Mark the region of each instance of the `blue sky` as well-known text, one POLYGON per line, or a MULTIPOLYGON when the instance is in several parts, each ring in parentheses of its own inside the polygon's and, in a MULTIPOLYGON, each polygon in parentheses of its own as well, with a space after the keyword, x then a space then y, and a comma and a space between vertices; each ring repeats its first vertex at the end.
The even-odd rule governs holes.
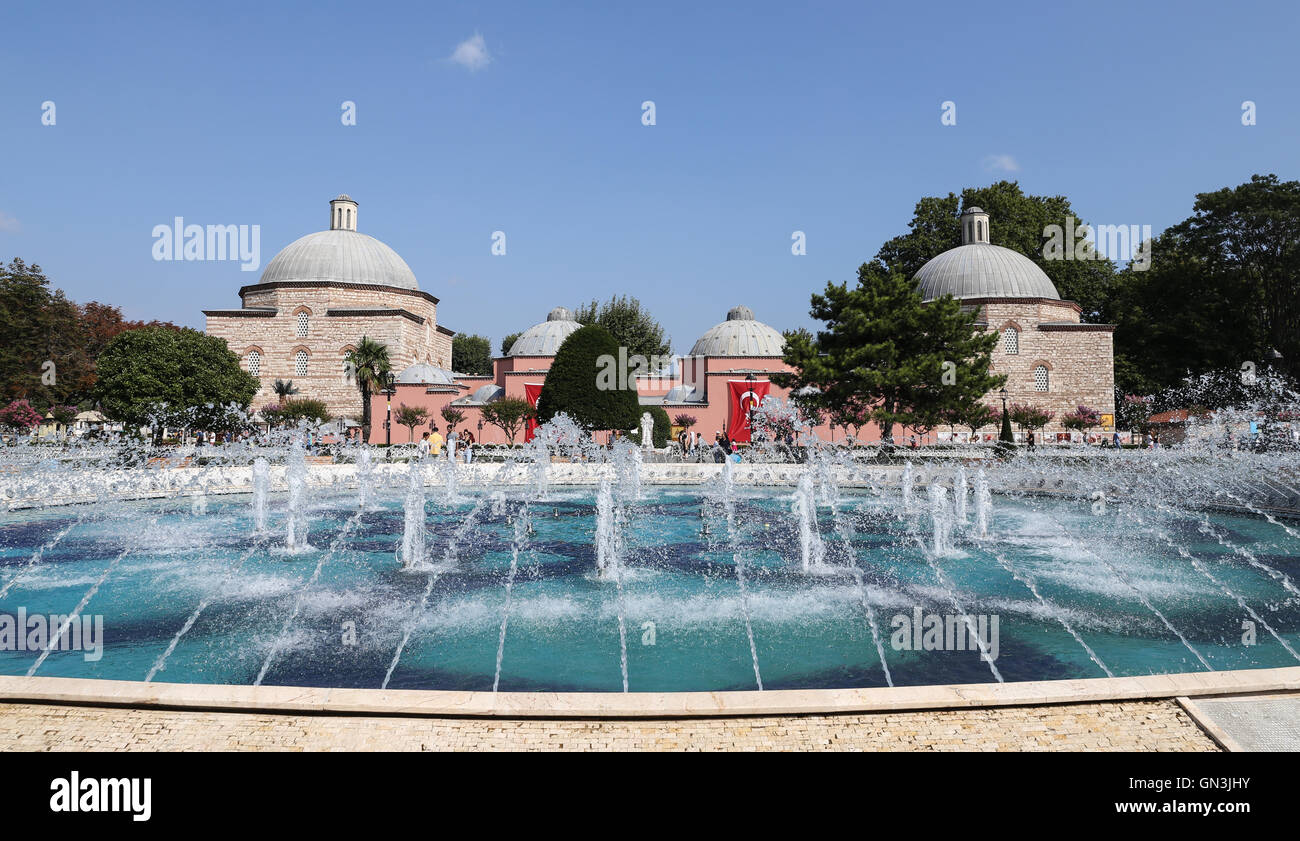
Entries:
POLYGON ((781 3, 166 3, 6 3, 0 13, 0 258, 36 261, 71 298, 120 304, 128 316, 204 326, 200 309, 236 307, 238 288, 257 279, 233 262, 156 262, 151 230, 182 215, 188 223, 261 225, 262 265, 292 239, 327 226, 328 199, 344 191, 360 201, 360 229, 394 246, 440 303, 439 323, 498 338, 542 319, 549 308, 629 292, 650 306, 681 351, 739 302, 779 329, 808 325, 808 297, 828 280, 845 280, 889 238, 905 231, 916 200, 1012 177, 1033 194, 1063 194, 1092 223, 1151 225, 1155 232, 1188 216, 1195 193, 1241 183, 1258 171, 1296 179, 1300 121, 1295 56, 1300 17, 1292 3, 781 3), (474 35, 481 35, 486 64, 450 59, 474 35), (1242 101, 1257 103, 1257 125, 1241 125, 1242 101), (957 125, 939 123, 944 100, 957 103, 957 125), (356 102, 357 126, 340 123, 343 101, 356 102), (807 233, 807 255, 790 254, 795 230, 807 233), (656 126, 641 125, 644 100, 656 102, 656 126), (506 256, 489 252, 496 230, 507 233, 506 256), (55 102, 56 125, 41 125, 44 101, 55 102))

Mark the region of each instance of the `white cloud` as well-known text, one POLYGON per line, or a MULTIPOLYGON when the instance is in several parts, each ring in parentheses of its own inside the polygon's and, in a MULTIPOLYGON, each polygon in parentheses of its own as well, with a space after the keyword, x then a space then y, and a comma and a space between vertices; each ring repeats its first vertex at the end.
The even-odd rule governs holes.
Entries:
POLYGON ((478 71, 487 66, 492 60, 482 35, 476 32, 473 36, 458 44, 448 59, 472 71, 478 71))
POLYGON ((987 171, 1015 172, 1020 170, 1019 165, 1013 156, 1004 154, 1000 155, 990 155, 985 158, 983 162, 983 168, 987 171))
POLYGON ((20 227, 19 221, 15 218, 0 210, 0 232, 14 233, 19 231, 20 227))

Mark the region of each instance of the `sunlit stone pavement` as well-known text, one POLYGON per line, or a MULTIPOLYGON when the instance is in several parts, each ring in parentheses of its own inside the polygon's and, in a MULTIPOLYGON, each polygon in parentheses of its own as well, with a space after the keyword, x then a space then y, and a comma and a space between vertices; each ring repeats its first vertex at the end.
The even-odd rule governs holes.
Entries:
POLYGON ((322 751, 338 750, 433 751, 610 750, 711 751, 811 750, 1042 751, 1215 751, 1219 749, 1174 700, 859 714, 660 720, 469 719, 215 712, 15 703, 0 704, 0 751, 233 750, 322 751))

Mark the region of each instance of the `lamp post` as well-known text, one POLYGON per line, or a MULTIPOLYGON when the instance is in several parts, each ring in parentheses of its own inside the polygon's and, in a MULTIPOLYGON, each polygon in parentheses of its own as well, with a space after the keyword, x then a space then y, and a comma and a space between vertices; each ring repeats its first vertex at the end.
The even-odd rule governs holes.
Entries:
POLYGON ((392 396, 396 393, 395 382, 395 378, 391 372, 386 372, 384 376, 384 383, 382 391, 386 396, 386 409, 387 415, 385 423, 386 442, 386 446, 391 446, 391 402, 392 396))
POLYGON ((999 437, 999 446, 1008 447, 1014 445, 1014 436, 1012 432, 1007 403, 1007 399, 1008 395, 1006 389, 1002 388, 999 392, 1002 403, 1002 412, 1001 427, 999 437))

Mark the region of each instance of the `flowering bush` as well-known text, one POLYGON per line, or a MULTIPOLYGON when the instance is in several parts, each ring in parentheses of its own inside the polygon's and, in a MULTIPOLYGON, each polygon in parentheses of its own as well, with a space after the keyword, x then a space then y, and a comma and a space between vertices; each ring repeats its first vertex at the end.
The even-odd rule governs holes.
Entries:
POLYGON ((7 406, 0 410, 0 426, 23 430, 29 430, 41 423, 42 417, 35 409, 34 410, 27 399, 18 399, 13 401, 7 406))

